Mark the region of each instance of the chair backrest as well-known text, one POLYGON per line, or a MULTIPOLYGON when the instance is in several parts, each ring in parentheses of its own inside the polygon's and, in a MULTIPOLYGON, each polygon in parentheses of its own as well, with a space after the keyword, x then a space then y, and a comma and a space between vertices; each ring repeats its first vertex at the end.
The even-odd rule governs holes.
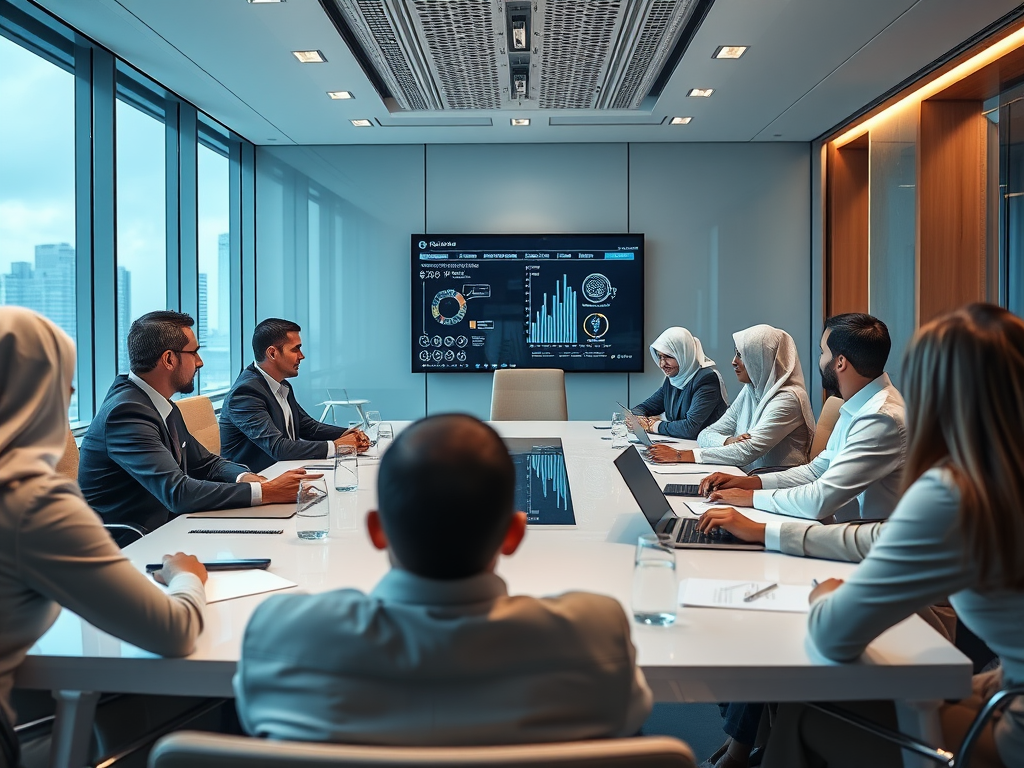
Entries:
POLYGON ((78 478, 79 456, 79 449, 73 433, 69 428, 67 436, 65 451, 61 458, 56 465, 56 472, 77 482, 78 478))
POLYGON ((845 400, 831 395, 824 403, 818 419, 809 454, 809 460, 812 460, 825 449, 829 438, 839 418, 840 409, 845 400))
POLYGON ((553 421, 567 421, 568 417, 563 371, 558 369, 500 369, 494 372, 490 418, 493 421, 526 421, 530 420, 553 421))
POLYGON ((205 396, 196 396, 175 401, 182 414, 183 420, 190 434, 194 437, 210 452, 216 454, 220 454, 220 434, 218 421, 211 399, 205 396))
POLYGON ((473 747, 384 747, 273 741, 184 731, 179 731, 161 739, 150 753, 148 768, 313 768, 440 768, 445 765, 463 768, 489 768, 493 766, 533 768, 695 768, 693 752, 685 743, 669 737, 649 737, 528 745, 473 747))

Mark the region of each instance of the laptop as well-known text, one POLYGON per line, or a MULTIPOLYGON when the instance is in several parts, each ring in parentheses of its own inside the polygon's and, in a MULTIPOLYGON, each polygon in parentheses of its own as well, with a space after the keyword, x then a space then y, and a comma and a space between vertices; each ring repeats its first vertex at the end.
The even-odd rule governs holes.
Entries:
POLYGON ((634 413, 627 407, 616 400, 617 405, 622 409, 625 415, 626 424, 633 434, 642 445, 649 447, 656 443, 670 443, 674 441, 670 440, 652 440, 650 436, 642 426, 634 413))
POLYGON ((667 498, 634 446, 630 446, 614 460, 615 465, 654 532, 667 537, 675 548, 746 550, 764 550, 763 544, 742 541, 722 529, 717 529, 711 534, 700 533, 697 529, 698 518, 679 517, 672 508, 667 498))

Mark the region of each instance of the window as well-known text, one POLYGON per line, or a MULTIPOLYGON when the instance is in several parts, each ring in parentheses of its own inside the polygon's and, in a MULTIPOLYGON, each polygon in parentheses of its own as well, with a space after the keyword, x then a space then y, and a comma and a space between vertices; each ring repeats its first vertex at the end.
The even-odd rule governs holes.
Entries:
POLYGON ((131 322, 148 312, 167 308, 166 185, 165 130, 162 107, 141 100, 129 92, 119 96, 116 106, 116 162, 117 188, 116 250, 118 373, 128 373, 127 336, 131 322))
POLYGON ((231 303, 230 161, 226 155, 201 143, 198 150, 198 300, 197 335, 201 346, 204 365, 199 374, 199 394, 209 394, 228 389, 234 380, 231 364, 232 319, 231 303))
MULTIPOLYGON (((21 305, 49 317, 77 342, 77 298, 75 159, 75 82, 72 73, 4 37, 0 37, 0 305, 21 305)), ((69 415, 72 422, 78 421, 79 405, 77 393, 72 399, 69 415)))

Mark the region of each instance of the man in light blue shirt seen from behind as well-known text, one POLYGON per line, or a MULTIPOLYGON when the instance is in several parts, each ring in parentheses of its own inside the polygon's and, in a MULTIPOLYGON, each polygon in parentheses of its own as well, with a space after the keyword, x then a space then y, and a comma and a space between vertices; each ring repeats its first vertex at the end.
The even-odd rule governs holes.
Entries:
MULTIPOLYGON (((828 394, 844 398, 839 419, 823 452, 808 464, 780 472, 751 477, 736 477, 716 472, 703 480, 701 489, 710 494, 708 499, 799 518, 824 520, 838 513, 847 518, 885 519, 892 513, 898 499, 907 442, 903 399, 884 371, 892 344, 885 323, 869 315, 853 313, 829 317, 822 337, 820 367, 823 385, 828 394)), ((770 525, 766 533, 770 547, 778 549, 779 525, 770 525)))

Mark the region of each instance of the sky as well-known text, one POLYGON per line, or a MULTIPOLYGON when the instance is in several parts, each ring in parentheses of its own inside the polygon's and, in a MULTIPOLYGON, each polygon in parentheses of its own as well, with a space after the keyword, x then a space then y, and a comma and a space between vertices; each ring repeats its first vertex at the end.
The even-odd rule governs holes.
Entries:
MULTIPOLYGON (((0 36, 0 273, 8 273, 13 261, 33 261, 35 244, 64 242, 75 244, 74 133, 74 76, 0 36)), ((132 314, 134 318, 152 309, 165 308, 165 168, 164 128, 162 123, 124 103, 117 102, 117 237, 118 263, 132 272, 132 314)), ((199 157, 199 269, 208 273, 209 325, 216 327, 218 318, 217 238, 229 229, 229 164, 227 158, 200 146, 199 157)))

